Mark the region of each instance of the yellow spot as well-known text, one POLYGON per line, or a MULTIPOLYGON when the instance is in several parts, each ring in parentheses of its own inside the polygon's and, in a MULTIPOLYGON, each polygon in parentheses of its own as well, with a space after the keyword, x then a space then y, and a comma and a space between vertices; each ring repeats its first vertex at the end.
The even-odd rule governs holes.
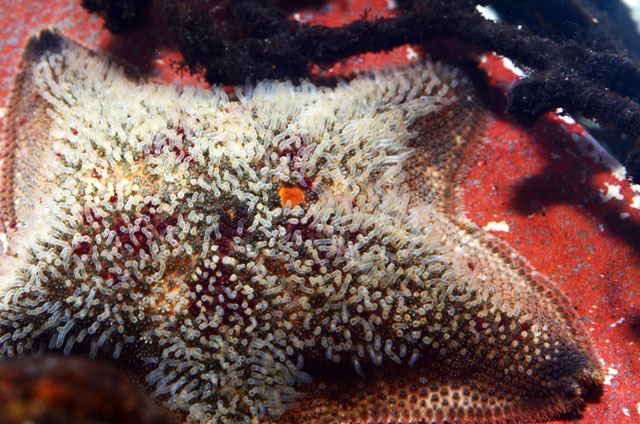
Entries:
POLYGON ((288 200, 290 203, 291 207, 294 207, 305 200, 304 194, 304 190, 298 185, 289 185, 281 184, 280 188, 278 192, 280 199, 281 206, 285 206, 288 200))

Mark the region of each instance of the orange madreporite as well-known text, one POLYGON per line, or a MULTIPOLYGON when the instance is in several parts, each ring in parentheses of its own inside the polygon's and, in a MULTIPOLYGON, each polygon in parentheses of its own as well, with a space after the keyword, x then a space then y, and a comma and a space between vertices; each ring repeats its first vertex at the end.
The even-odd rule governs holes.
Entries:
POLYGON ((481 108, 470 83, 458 69, 427 61, 415 66, 362 76, 329 89, 308 83, 261 82, 228 99, 223 90, 169 87, 141 80, 100 53, 92 52, 48 29, 30 40, 25 49, 0 148, 0 217, 6 242, 0 260, 0 359, 49 350, 107 359, 131 374, 158 402, 193 423, 370 423, 523 421, 547 418, 578 406, 585 388, 602 380, 601 364, 561 293, 505 244, 482 231, 464 217, 457 190, 477 150, 488 113, 481 108))

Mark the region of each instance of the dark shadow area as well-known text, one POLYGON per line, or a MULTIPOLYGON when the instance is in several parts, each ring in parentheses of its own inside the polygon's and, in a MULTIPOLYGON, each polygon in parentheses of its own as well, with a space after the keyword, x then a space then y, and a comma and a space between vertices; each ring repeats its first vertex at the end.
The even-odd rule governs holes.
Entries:
POLYGON ((599 403, 602 399, 604 393, 604 389, 602 385, 597 385, 593 384, 585 387, 585 391, 582 397, 585 403, 599 403))
POLYGON ((159 8, 151 8, 147 23, 142 27, 130 33, 124 34, 114 34, 107 45, 103 46, 103 50, 114 56, 116 58, 135 68, 142 76, 149 76, 155 69, 153 61, 158 58, 162 49, 168 48, 173 50, 168 28, 159 8))
POLYGON ((634 147, 635 143, 634 139, 625 134, 619 134, 614 131, 602 127, 590 120, 580 117, 576 117, 576 120, 613 156, 621 163, 624 163, 626 158, 634 147))
POLYGON ((640 309, 636 308, 631 314, 629 327, 633 337, 639 340, 640 336, 640 309))
MULTIPOLYGON (((583 388, 584 392, 582 398, 585 404, 593 404, 600 403, 604 394, 604 390, 602 386, 595 385, 591 385, 583 388)), ((583 419, 584 413, 584 407, 582 407, 577 410, 571 411, 560 415, 556 420, 563 421, 579 422, 583 419)))
POLYGON ((626 51, 636 58, 640 57, 640 45, 637 40, 639 35, 634 21, 631 17, 629 7, 619 0, 581 0, 572 2, 568 1, 544 0, 520 4, 507 0, 496 0, 492 5, 502 19, 513 25, 525 25, 538 34, 552 34, 556 36, 575 39, 594 38, 593 48, 626 51))
MULTIPOLYGON (((329 0, 275 0, 275 4, 279 7, 287 14, 292 14, 302 9, 309 9, 319 11, 328 6, 329 0)), ((331 1, 332 5, 331 7, 335 7, 336 3, 340 7, 348 8, 348 4, 347 0, 343 0, 339 1, 331 1)))
MULTIPOLYGON (((600 197, 600 190, 593 182, 594 172, 610 172, 599 165, 592 166, 587 164, 591 160, 584 156, 585 163, 580 162, 580 158, 575 158, 571 161, 561 160, 547 161, 543 170, 536 175, 530 176, 517 185, 511 206, 519 213, 523 215, 541 213, 544 207, 555 204, 566 204, 583 205, 585 213, 594 217, 603 224, 608 234, 612 235, 633 249, 636 255, 640 256, 640 219, 634 215, 622 220, 620 214, 624 212, 622 201, 614 199, 604 203, 600 197)), ((552 152, 562 149, 568 141, 568 134, 560 124, 543 117, 531 128, 522 130, 530 135, 533 142, 543 147, 549 158, 552 152)))

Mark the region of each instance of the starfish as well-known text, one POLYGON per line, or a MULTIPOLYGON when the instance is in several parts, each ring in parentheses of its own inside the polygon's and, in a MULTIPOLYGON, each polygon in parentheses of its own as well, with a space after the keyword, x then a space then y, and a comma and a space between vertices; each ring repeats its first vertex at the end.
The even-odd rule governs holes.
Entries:
POLYGON ((459 187, 482 141, 486 117, 468 79, 458 69, 426 61, 413 67, 365 75, 331 89, 303 83, 265 82, 238 91, 231 101, 221 89, 167 87, 137 78, 132 71, 100 53, 92 52, 49 29, 30 39, 22 57, 1 147, 0 214, 7 242, 0 260, 0 359, 52 350, 108 360, 132 375, 158 402, 186 421, 200 423, 380 423, 529 421, 548 418, 579 407, 584 390, 603 381, 601 364, 570 306, 554 283, 533 269, 507 245, 481 230, 464 216, 459 187))

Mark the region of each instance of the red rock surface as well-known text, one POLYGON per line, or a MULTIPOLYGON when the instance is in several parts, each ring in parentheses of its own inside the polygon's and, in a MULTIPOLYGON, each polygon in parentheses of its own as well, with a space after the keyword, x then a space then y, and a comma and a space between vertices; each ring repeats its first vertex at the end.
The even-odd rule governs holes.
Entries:
MULTIPOLYGON (((632 187, 623 178, 624 170, 578 125, 560 117, 549 115, 531 129, 524 129, 500 115, 491 126, 487 142, 465 183, 465 199, 468 216, 481 226, 491 225, 492 232, 509 243, 538 269, 552 277, 569 297, 603 360, 607 378, 602 395, 586 404, 581 416, 567 416, 563 422, 630 424, 640 422, 640 395, 637 384, 640 373, 640 239, 640 186, 632 187)), ((7 105, 10 87, 22 46, 30 33, 47 26, 54 26, 91 47, 98 47, 135 64, 151 76, 168 82, 193 83, 199 79, 176 73, 170 64, 180 56, 165 45, 166 36, 161 29, 152 26, 143 32, 145 43, 125 36, 111 36, 102 26, 103 20, 80 9, 79 0, 52 0, 45 2, 0 0, 0 114, 7 105)), ((358 18, 367 10, 368 18, 393 15, 393 0, 334 0, 322 3, 317 9, 296 10, 291 19, 323 25, 340 25, 358 18)), ((315 69, 316 73, 330 75, 356 70, 409 63, 421 49, 405 46, 386 54, 370 54, 347 60, 328 69, 315 69)), ((497 93, 503 91, 517 78, 498 57, 488 53, 483 64, 497 93)))

